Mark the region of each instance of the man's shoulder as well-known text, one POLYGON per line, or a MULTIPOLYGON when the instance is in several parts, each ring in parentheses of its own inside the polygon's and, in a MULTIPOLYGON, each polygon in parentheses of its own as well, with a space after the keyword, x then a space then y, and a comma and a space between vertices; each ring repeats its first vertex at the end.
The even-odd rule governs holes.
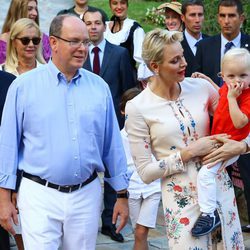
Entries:
POLYGON ((242 33, 241 36, 241 47, 248 49, 250 52, 250 35, 242 33))
POLYGON ((214 42, 220 42, 220 34, 216 34, 218 35, 210 36, 206 37, 206 38, 199 41, 198 46, 204 47, 205 46, 213 46, 214 44, 214 42))
POLYGON ((0 71, 0 76, 1 82, 12 82, 16 77, 12 74, 4 71, 0 71))
POLYGON ((73 14, 75 14, 74 9, 75 6, 72 7, 68 9, 64 9, 58 12, 57 15, 73 14))
POLYGON ((82 82, 88 82, 89 85, 95 86, 95 88, 99 89, 108 88, 108 86, 106 82, 101 77, 90 71, 86 69, 80 67, 79 72, 82 78, 82 82))
POLYGON ((127 49, 121 46, 113 44, 106 40, 106 47, 112 50, 115 50, 117 52, 123 53, 127 51, 127 49))

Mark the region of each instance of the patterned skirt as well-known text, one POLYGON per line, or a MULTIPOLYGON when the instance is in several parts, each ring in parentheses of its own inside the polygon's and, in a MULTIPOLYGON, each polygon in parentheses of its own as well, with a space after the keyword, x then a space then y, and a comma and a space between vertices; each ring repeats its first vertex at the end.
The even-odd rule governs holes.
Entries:
POLYGON ((221 173, 216 176, 217 196, 217 209, 219 213, 221 221, 221 230, 216 230, 213 235, 209 234, 198 238, 192 237, 191 230, 200 213, 197 197, 197 188, 196 183, 198 168, 195 164, 190 162, 186 172, 172 175, 162 179, 162 196, 164 212, 166 223, 167 234, 170 250, 205 250, 216 249, 239 250, 245 249, 244 247, 243 240, 234 191, 232 183, 226 171, 221 173))

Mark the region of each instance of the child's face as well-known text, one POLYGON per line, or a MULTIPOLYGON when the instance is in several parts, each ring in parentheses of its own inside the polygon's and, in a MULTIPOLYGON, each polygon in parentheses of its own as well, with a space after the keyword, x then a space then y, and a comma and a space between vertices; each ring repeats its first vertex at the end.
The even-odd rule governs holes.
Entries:
POLYGON ((245 60, 241 60, 237 58, 233 61, 228 61, 224 63, 222 71, 222 75, 223 79, 226 83, 227 84, 234 84, 239 83, 243 84, 243 89, 249 88, 250 86, 250 66, 243 61, 245 60))

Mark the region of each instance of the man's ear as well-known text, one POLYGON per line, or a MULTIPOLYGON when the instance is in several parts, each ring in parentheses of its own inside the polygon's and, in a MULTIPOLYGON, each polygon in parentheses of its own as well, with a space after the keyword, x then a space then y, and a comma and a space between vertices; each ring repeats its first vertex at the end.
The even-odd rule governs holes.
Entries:
POLYGON ((240 15, 240 16, 241 28, 246 18, 244 14, 244 13, 240 15))
POLYGON ((57 46, 58 42, 56 38, 54 36, 50 36, 49 38, 51 50, 56 52, 57 50, 57 46))
POLYGON ((185 22, 185 17, 182 13, 181 15, 180 18, 181 16, 181 20, 184 24, 185 22))

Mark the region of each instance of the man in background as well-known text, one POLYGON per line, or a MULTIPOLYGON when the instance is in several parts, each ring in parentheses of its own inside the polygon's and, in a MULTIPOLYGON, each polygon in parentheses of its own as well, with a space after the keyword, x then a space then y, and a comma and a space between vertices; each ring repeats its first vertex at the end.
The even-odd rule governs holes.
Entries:
POLYGON ((197 43, 208 36, 204 34, 201 33, 202 27, 204 20, 204 6, 202 1, 200 0, 185 0, 182 4, 182 13, 181 18, 184 24, 185 28, 183 34, 183 40, 181 43, 184 50, 184 56, 187 62, 187 65, 185 75, 186 77, 190 77, 194 71, 193 67, 194 67, 195 56, 197 48, 197 43))
POLYGON ((84 14, 87 10, 99 10, 101 12, 105 19, 105 21, 108 21, 109 19, 106 13, 101 9, 91 6, 88 5, 88 0, 75 0, 75 5, 72 7, 68 9, 66 9, 59 11, 57 15, 68 14, 72 14, 77 16, 82 19, 84 14))
MULTIPOLYGON (((87 27, 90 39, 92 43, 89 48, 88 56, 83 66, 86 69, 97 74, 108 83, 112 96, 117 118, 119 123, 120 129, 124 126, 124 119, 121 115, 120 110, 120 105, 121 97, 126 90, 135 86, 136 84, 133 77, 133 70, 130 62, 130 58, 127 49, 110 43, 104 38, 104 32, 106 27, 104 17, 100 11, 96 10, 89 10, 84 13, 83 19, 87 27)), ((120 242, 124 240, 122 235, 116 233, 116 229, 112 224, 112 220, 113 208, 116 201, 116 191, 104 180, 104 209, 102 213, 102 233, 109 236, 114 240, 120 242)))

